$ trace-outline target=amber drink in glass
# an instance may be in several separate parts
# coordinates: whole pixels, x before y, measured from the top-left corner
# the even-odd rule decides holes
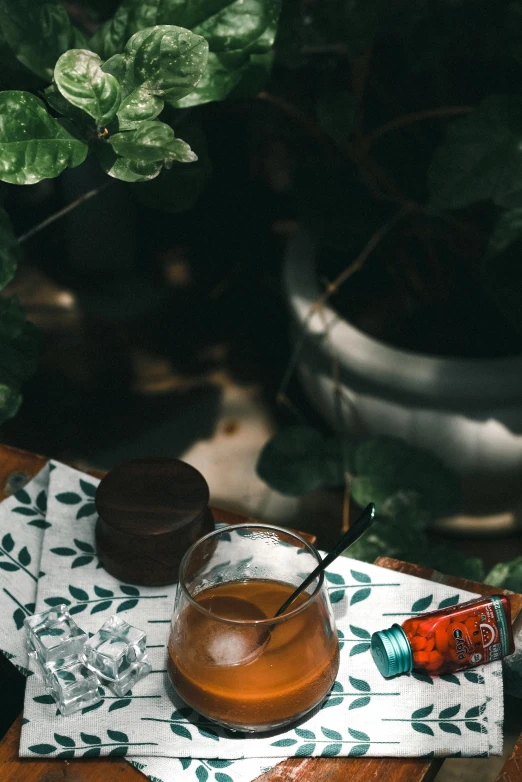
[[[280,528],[266,525],[245,524],[217,530],[201,539],[186,554],[180,566],[180,576],[169,641],[169,676],[179,696],[197,712],[229,728],[255,732],[275,729],[290,724],[321,703],[334,682],[339,666],[338,640],[330,602],[322,573],[282,616],[274,619],[275,612],[321,560],[315,548],[299,535]]]

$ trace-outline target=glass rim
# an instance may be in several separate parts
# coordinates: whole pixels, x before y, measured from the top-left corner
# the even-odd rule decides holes
[[[227,624],[245,626],[263,626],[268,625],[273,626],[287,621],[300,613],[317,599],[322,590],[325,579],[323,570],[317,578],[318,583],[311,594],[307,595],[307,599],[297,607],[277,617],[253,620],[244,620],[221,617],[205,608],[192,597],[185,583],[185,570],[190,557],[197,547],[210,538],[231,530],[244,529],[260,529],[271,530],[291,536],[304,545],[316,560],[317,564],[321,564],[322,560],[316,547],[295,531],[269,524],[247,522],[242,524],[226,525],[214,530],[195,541],[182,558],[179,569],[179,586],[192,606],[208,617]]]

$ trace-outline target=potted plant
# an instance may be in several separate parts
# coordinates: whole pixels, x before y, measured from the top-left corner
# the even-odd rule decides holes
[[[297,346],[280,392],[285,397],[292,368],[297,367],[308,395],[333,428],[361,440],[379,435],[398,437],[439,457],[463,477],[466,507],[475,513],[515,509],[522,467],[522,209],[520,153],[522,146],[522,56],[519,42],[522,20],[515,3],[500,2],[384,3],[376,1],[309,0],[285,5],[276,46],[277,68],[265,98],[279,111],[279,124],[293,129],[292,146],[287,149],[296,214],[303,228],[290,242],[283,276]]]
[[[197,107],[208,102],[256,94],[270,70],[280,0],[254,0],[198,4],[197,14],[191,3],[124,0],[120,3],[49,0],[0,0],[0,177],[5,208],[0,208],[0,368],[0,423],[13,416],[21,403],[20,387],[35,369],[38,358],[38,334],[7,287],[22,257],[22,243],[52,222],[104,191],[102,210],[121,207],[121,190],[105,190],[117,179],[139,203],[174,213],[192,206],[207,180],[209,171],[204,134],[198,124]],[[83,165],[82,174],[69,190],[79,189],[78,182],[95,181],[56,213],[16,238],[8,214],[12,186],[37,184]],[[84,224],[79,241],[84,242],[93,235],[92,255],[103,238],[95,222],[88,229]]]

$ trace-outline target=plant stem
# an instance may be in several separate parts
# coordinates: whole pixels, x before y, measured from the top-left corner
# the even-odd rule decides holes
[[[373,234],[368,241],[359,255],[352,264],[343,270],[333,282],[329,283],[326,289],[311,307],[311,313],[312,315],[323,307],[334,293],[338,290],[340,286],[350,278],[353,274],[362,269],[366,261],[383,239],[390,231],[408,212],[412,211],[411,206],[407,205],[398,211]]]
[[[37,577],[36,577],[23,565],[18,561],[11,556],[9,552],[6,551],[2,548],[0,548],[0,551],[8,557],[16,566],[24,571],[36,582],[38,581]]]
[[[366,137],[365,143],[368,150],[374,145],[379,138],[391,131],[399,128],[408,126],[416,122],[431,119],[458,116],[472,112],[475,109],[471,106],[450,106],[448,107],[441,107],[405,114],[393,119],[379,127]]]
[[[27,614],[27,616],[31,616],[32,614],[16,599],[4,586],[3,590],[20,608],[23,612]]]
[[[55,213],[46,218],[23,234],[18,239],[18,243],[22,244],[34,235],[65,215],[72,211],[78,206],[96,195],[108,187],[113,182],[109,181],[83,194],[74,201]]]

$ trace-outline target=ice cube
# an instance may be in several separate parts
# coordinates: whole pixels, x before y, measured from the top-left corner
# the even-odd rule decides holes
[[[116,694],[121,696],[130,690],[135,683],[149,673],[151,668],[146,651],[146,633],[130,625],[118,616],[112,616],[105,622],[97,633],[86,642],[84,649],[85,660],[88,667],[97,673],[100,677]]]
[[[26,637],[27,648],[30,655],[35,658],[40,667],[55,666],[57,660],[81,654],[88,635],[74,622],[69,613],[66,606],[62,604],[41,613],[26,618],[24,622]]]
[[[56,701],[59,711],[63,716],[67,716],[79,710],[97,703],[102,699],[98,691],[99,683],[97,675],[85,665],[80,656],[67,658],[62,666],[55,666],[51,669],[47,669],[45,676],[45,685],[47,690]]]

